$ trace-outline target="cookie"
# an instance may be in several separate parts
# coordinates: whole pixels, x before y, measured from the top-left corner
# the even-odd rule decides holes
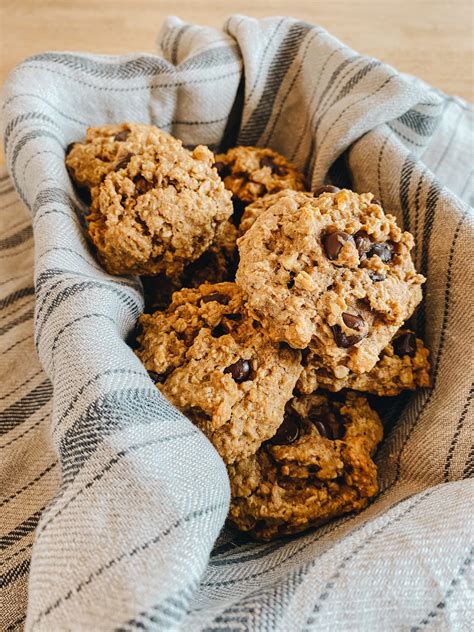
[[[272,439],[264,444],[254,455],[228,466],[232,498],[229,515],[230,522],[239,529],[248,532],[258,539],[268,540],[275,537],[299,532],[321,524],[336,516],[363,509],[378,490],[376,467],[371,457],[382,438],[382,425],[376,412],[372,410],[365,398],[353,392],[348,392],[341,403],[321,393],[294,398],[288,405],[284,421]]]
[[[422,297],[421,285],[425,279],[416,272],[410,254],[413,244],[413,237],[399,228],[393,216],[384,213],[380,205],[372,202],[372,193],[358,195],[348,189],[333,193],[324,193],[316,198],[308,194],[302,200],[283,195],[268,209],[258,217],[250,228],[238,241],[240,261],[235,281],[246,294],[249,308],[275,341],[285,341],[294,348],[303,349],[309,347],[338,379],[344,379],[351,371],[357,374],[368,372],[374,367],[382,350],[386,347],[396,332],[411,315]]]
[[[160,141],[146,147],[140,154],[128,155],[113,172],[108,174],[93,195],[93,203],[88,218],[88,232],[103,266],[110,274],[134,274],[153,275],[162,272],[172,278],[182,272],[185,265],[199,258],[218,238],[232,212],[230,196],[213,166],[213,154],[206,147],[198,146],[191,152],[182,147],[181,142],[166,134],[161,137]]]
[[[236,241],[238,234],[236,227],[227,221],[221,233],[209,249],[194,262],[185,267],[181,275],[177,275],[172,278],[168,277],[162,273],[155,276],[142,277],[145,301],[145,313],[152,313],[158,310],[162,311],[170,305],[173,293],[185,287],[196,288],[205,283],[218,283],[234,280],[238,259],[238,253],[236,245]]]
[[[309,195],[310,196],[313,194],[309,193],[287,189],[272,194],[268,194],[258,199],[247,206],[245,208],[239,227],[239,235],[241,236],[245,234],[261,214],[272,206],[282,197],[289,197],[295,200],[296,203],[305,204]]]
[[[415,334],[407,330],[400,330],[392,341],[382,350],[379,360],[371,371],[358,375],[352,372],[342,379],[338,379],[321,361],[317,354],[310,350],[305,356],[303,363],[304,368],[296,387],[300,393],[311,393],[318,388],[336,392],[346,388],[382,396],[395,396],[405,390],[415,390],[419,388],[425,388],[431,386],[430,373],[429,351]]]
[[[229,221],[227,221],[215,241],[207,251],[198,259],[186,267],[181,277],[181,282],[183,287],[191,287],[196,288],[205,282],[212,283],[217,283],[234,280],[238,262],[238,252],[236,243],[238,236],[238,229]]]
[[[273,435],[282,422],[285,408],[301,371],[301,354],[285,345],[270,342],[266,333],[246,312],[241,291],[234,283],[204,284],[199,289],[184,289],[174,294],[171,305],[166,311],[142,316],[139,321],[143,330],[138,339],[139,347],[137,354],[162,393],[200,428],[212,442],[225,462],[229,463],[253,454],[264,441]]]
[[[90,189],[97,186],[102,182],[106,175],[119,167],[121,163],[130,153],[134,154],[141,153],[148,145],[161,144],[169,135],[156,127],[151,125],[131,123],[123,123],[87,128],[85,141],[73,143],[68,147],[66,161],[66,165],[71,176],[78,186]]]
[[[260,148],[249,146],[239,146],[229,150],[224,154],[216,155],[215,166],[224,182],[226,188],[232,192],[234,207],[233,221],[238,227],[245,206],[253,202],[262,196],[286,189],[305,190],[304,176],[280,154],[268,148]]]

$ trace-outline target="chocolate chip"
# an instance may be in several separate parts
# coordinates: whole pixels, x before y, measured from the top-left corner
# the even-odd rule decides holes
[[[286,169],[276,164],[271,157],[267,156],[263,156],[260,160],[260,167],[268,167],[271,169],[272,173],[278,175],[282,176],[287,173]]]
[[[287,445],[293,443],[298,439],[300,432],[300,428],[297,415],[286,415],[282,423],[279,427],[276,433],[268,442],[275,445]]]
[[[151,189],[154,188],[154,184],[142,176],[140,176],[134,180],[135,185],[136,189],[139,194],[143,194],[147,192]]]
[[[229,333],[229,331],[225,324],[221,323],[214,327],[211,333],[211,335],[215,338],[220,338],[220,337]]]
[[[224,369],[224,374],[230,373],[232,377],[236,383],[241,383],[250,379],[251,372],[251,368],[250,364],[248,360],[241,359]]]
[[[345,432],[344,426],[342,420],[333,413],[331,412],[325,414],[321,414],[315,411],[314,414],[311,410],[308,417],[318,431],[321,436],[333,440],[340,439],[344,436]]]
[[[314,425],[322,437],[328,437],[325,425],[320,421],[313,421]]]
[[[361,230],[354,234],[354,238],[355,244],[359,254],[359,258],[361,259],[365,258],[366,253],[370,250],[372,244],[372,240],[365,231]]]
[[[216,161],[213,166],[218,172],[219,176],[223,179],[231,174],[231,171],[229,167],[224,163],[220,161]]]
[[[338,347],[343,348],[347,348],[351,347],[356,344],[361,340],[367,335],[366,333],[354,335],[347,335],[344,333],[339,325],[335,325],[332,327],[334,338]]]
[[[377,198],[373,198],[371,203],[374,204],[378,205],[378,206],[382,207],[382,205],[381,201]]]
[[[228,304],[230,299],[229,296],[222,293],[215,292],[207,295],[201,298],[201,304],[205,304],[211,302],[216,302],[223,305],[227,305]]]
[[[386,275],[381,273],[378,273],[372,270],[369,270],[368,272],[370,279],[374,282],[380,282],[385,280],[386,279]]]
[[[344,245],[348,241],[353,241],[352,236],[347,233],[343,231],[336,231],[332,232],[323,234],[323,243],[326,254],[329,260],[336,260],[338,257],[340,252]]]
[[[161,374],[158,373],[153,371],[148,371],[148,374],[154,383],[163,383],[167,377],[167,373],[166,372]]]
[[[390,262],[393,256],[394,250],[394,243],[390,241],[385,242],[379,242],[372,244],[368,252],[367,253],[367,257],[370,258],[376,254],[384,263]]]
[[[405,332],[398,336],[393,340],[393,347],[395,352],[397,356],[401,357],[407,355],[410,357],[414,357],[416,353],[416,336],[411,332]]]
[[[287,283],[287,285],[288,289],[292,289],[294,287],[295,281],[294,281],[296,274],[295,272],[290,272],[289,275],[289,280]]]
[[[114,141],[125,141],[128,137],[130,133],[130,130],[126,129],[127,130],[123,130],[117,133],[114,138]]]
[[[68,144],[65,151],[66,156],[68,156],[71,151],[75,145],[76,143],[74,142],[72,142]]]
[[[127,166],[134,154],[129,152],[126,155],[123,159],[118,162],[114,169],[115,172],[119,171],[119,170],[124,168]]]
[[[365,327],[365,322],[362,317],[346,312],[342,312],[342,320],[346,326],[357,331],[363,331]]]
[[[237,228],[239,227],[241,219],[247,205],[247,204],[237,197],[238,196],[233,195],[232,198],[233,207],[234,211],[231,220]]]
[[[227,314],[224,314],[223,317],[233,321],[240,321],[242,318],[242,314],[236,313],[231,313]]]
[[[318,187],[314,192],[314,196],[317,197],[326,192],[329,193],[336,193],[340,191],[340,188],[337,187],[332,185],[325,185]]]

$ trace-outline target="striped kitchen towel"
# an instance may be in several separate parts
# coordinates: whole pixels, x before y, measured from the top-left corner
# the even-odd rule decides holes
[[[234,15],[220,32],[168,19],[160,35],[160,55],[97,56],[71,53],[45,53],[29,58],[12,72],[2,91],[2,124],[7,170],[0,172],[0,336],[2,587],[1,625],[4,630],[55,631],[162,630],[203,631],[472,630],[472,476],[474,467],[472,400],[473,298],[473,108],[379,62],[355,53],[319,27],[286,18],[252,19]],[[382,491],[361,515],[349,515],[299,537],[259,545],[222,529],[230,498],[225,467],[206,438],[162,397],[124,341],[143,307],[142,285],[136,277],[109,277],[91,254],[82,229],[83,207],[72,187],[63,162],[67,144],[82,137],[87,126],[126,120],[157,124],[191,145],[255,144],[273,147],[304,169],[314,188],[325,180],[374,193],[414,236],[417,269],[427,277],[424,301],[417,313],[416,328],[433,352],[432,389],[394,400],[386,419],[387,435],[377,455]]]

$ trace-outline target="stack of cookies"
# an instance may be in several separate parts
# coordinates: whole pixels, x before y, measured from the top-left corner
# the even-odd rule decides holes
[[[229,518],[236,527],[262,540],[298,532],[342,514],[364,508],[377,491],[377,469],[371,457],[382,438],[382,424],[365,395],[392,396],[429,385],[429,354],[422,341],[404,326],[422,298],[421,286],[425,279],[415,271],[411,255],[413,236],[401,230],[371,193],[359,194],[328,185],[307,193],[304,177],[282,156],[267,148],[237,147],[215,157],[207,147],[184,148],[180,141],[151,125],[124,124],[89,128],[85,141],[68,147],[66,163],[75,184],[91,198],[87,229],[102,266],[112,274],[143,274],[147,308],[140,318],[136,352],[159,390],[208,436],[227,465],[233,494]]]

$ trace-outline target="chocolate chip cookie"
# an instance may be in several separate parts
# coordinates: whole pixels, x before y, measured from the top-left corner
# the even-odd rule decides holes
[[[399,228],[393,216],[386,214],[370,193],[359,195],[347,189],[332,193],[326,192],[316,198],[308,194],[302,200],[283,195],[268,209],[258,217],[250,228],[238,241],[240,259],[236,281],[246,295],[249,308],[275,341],[285,341],[294,348],[310,348],[337,379],[345,379],[351,371],[357,374],[368,372],[374,367],[380,354],[397,331],[413,312],[422,297],[421,285],[425,279],[416,272],[410,254],[413,244],[413,237]]]
[[[100,184],[108,173],[120,167],[121,162],[130,154],[140,153],[149,145],[160,144],[170,136],[155,126],[145,124],[127,123],[91,127],[87,129],[85,141],[73,143],[67,149],[66,165],[73,179],[79,187],[93,188]]]
[[[228,466],[232,496],[229,519],[239,529],[250,533],[256,538],[266,540],[283,535],[299,532],[346,513],[361,510],[378,490],[376,467],[371,457],[382,438],[382,425],[376,412],[372,410],[365,398],[353,392],[348,392],[343,401],[336,401],[321,393],[295,398],[288,404],[284,421],[273,437],[262,445],[256,454]]]
[[[304,368],[296,387],[300,393],[313,393],[317,388],[321,388],[336,392],[346,388],[382,396],[395,396],[405,390],[414,390],[431,386],[429,352],[421,340],[408,330],[400,330],[393,339],[382,351],[379,359],[373,369],[366,373],[358,374],[351,372],[344,378],[338,379],[324,364],[318,355],[309,349],[304,355],[303,364]]]
[[[296,203],[304,204],[307,200],[311,193],[304,192],[287,189],[272,194],[268,194],[256,200],[247,206],[245,208],[239,227],[239,234],[240,236],[247,232],[259,216],[268,209],[280,199],[284,197],[289,197],[295,200]]]
[[[143,331],[138,337],[139,348],[137,354],[162,393],[196,424],[211,440],[225,462],[229,463],[253,454],[264,441],[274,435],[283,420],[284,410],[301,371],[301,354],[284,344],[272,343],[263,329],[247,314],[241,291],[234,283],[204,284],[198,289],[184,289],[174,294],[172,302],[167,311],[141,316],[140,321]]]
[[[216,156],[215,166],[224,182],[227,189],[231,190],[233,197],[234,209],[233,222],[238,226],[245,207],[262,196],[286,189],[305,190],[304,176],[280,154],[268,148],[260,148],[249,146],[238,146]]]
[[[87,218],[89,235],[96,248],[99,259],[110,274],[134,274],[153,275],[162,272],[171,278],[181,273],[185,265],[197,259],[219,238],[232,211],[231,197],[212,165],[214,161],[213,153],[204,146],[198,146],[191,152],[182,147],[181,142],[166,134],[153,144],[148,146],[139,154],[129,154],[107,175],[94,194],[91,212]]]

